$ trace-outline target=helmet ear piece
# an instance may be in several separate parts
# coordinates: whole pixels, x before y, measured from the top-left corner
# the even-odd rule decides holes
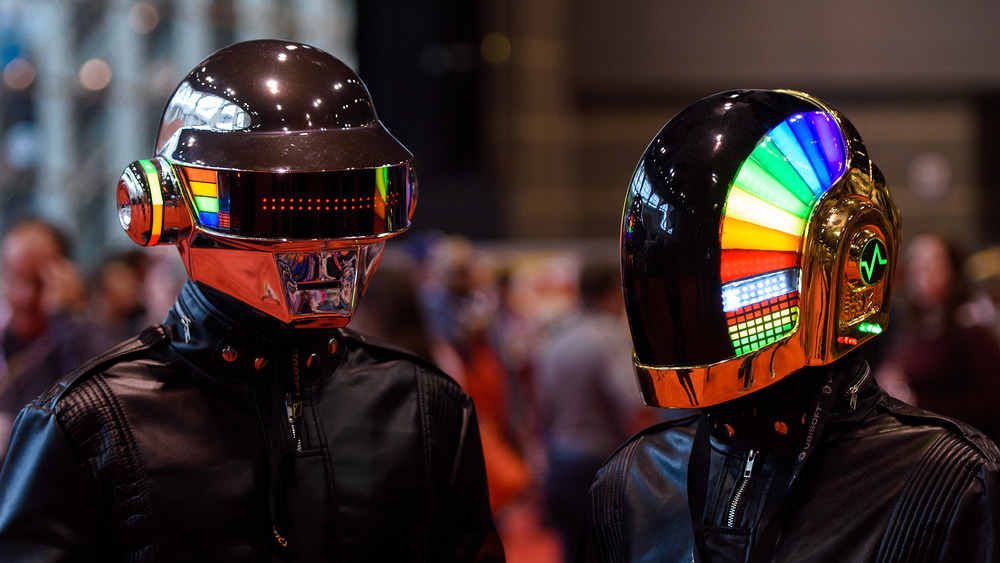
[[[407,220],[412,221],[413,216],[418,200],[418,179],[416,171],[412,163],[408,166],[409,198],[409,203]]]
[[[122,227],[133,241],[142,246],[151,246],[159,244],[172,244],[191,231],[191,220],[184,200],[179,182],[169,162],[160,156],[145,160],[134,161],[125,168],[118,182],[116,199],[119,218]]]
[[[898,248],[898,229],[893,208],[887,206],[881,197],[847,196],[840,195],[821,203],[811,228],[811,241],[804,250],[803,275],[804,302],[801,307],[802,336],[808,365],[828,364],[883,331],[888,324],[892,280]]]
[[[881,332],[887,326],[891,278],[894,265],[884,231],[875,225],[864,225],[852,234],[846,254],[842,284],[837,333],[839,338],[837,344],[852,347]]]

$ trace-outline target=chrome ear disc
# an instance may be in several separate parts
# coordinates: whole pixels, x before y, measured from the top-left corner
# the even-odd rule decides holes
[[[133,241],[142,246],[151,246],[159,244],[173,244],[191,230],[191,220],[181,191],[181,187],[168,161],[160,157],[144,160],[134,161],[125,168],[118,182],[116,198],[119,219],[122,227]]]

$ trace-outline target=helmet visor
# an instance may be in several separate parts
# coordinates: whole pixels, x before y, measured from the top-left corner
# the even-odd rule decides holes
[[[781,113],[772,112],[755,126],[720,135],[715,127],[704,127],[706,139],[690,142],[680,135],[650,145],[633,178],[625,204],[622,237],[625,294],[637,357],[646,365],[667,368],[705,366],[745,356],[790,336],[799,327],[801,274],[806,236],[814,208],[829,190],[844,178],[847,168],[846,141],[833,115],[825,111],[796,111],[777,121]],[[717,143],[726,143],[715,158],[698,161],[706,145]],[[687,121],[700,124],[714,115],[713,105],[698,110],[709,113]]]
[[[195,221],[203,229],[220,234],[246,238],[272,240],[299,240],[371,238],[403,231],[409,226],[408,214],[411,203],[411,189],[408,163],[367,169],[315,172],[271,172],[216,170],[177,165]]]

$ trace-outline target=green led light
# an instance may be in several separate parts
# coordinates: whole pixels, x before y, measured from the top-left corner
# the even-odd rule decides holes
[[[862,323],[858,325],[858,330],[862,332],[874,334],[878,334],[883,331],[882,327],[876,324],[870,323]]]
[[[766,172],[801,202],[811,208],[814,202],[815,194],[805,182],[780,149],[769,138],[757,145],[750,156],[762,170]]]
[[[195,204],[199,212],[214,213],[218,213],[219,209],[218,199],[214,197],[200,196],[194,196]]]

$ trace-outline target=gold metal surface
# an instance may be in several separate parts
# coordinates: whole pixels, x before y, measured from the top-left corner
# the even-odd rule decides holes
[[[882,174],[872,163],[856,130],[840,113],[815,98],[796,92],[789,93],[809,99],[833,115],[844,134],[846,146],[846,172],[822,197],[811,212],[803,243],[798,326],[786,337],[743,356],[708,365],[677,367],[652,366],[641,363],[633,351],[633,361],[641,394],[646,405],[679,408],[704,407],[728,401],[771,385],[803,367],[829,364],[871,338],[875,334],[858,329],[862,322],[885,327],[888,320],[891,283],[900,241],[899,213],[891,198]],[[873,286],[859,284],[859,258],[861,247],[873,237],[883,240],[889,256],[884,274]]]

